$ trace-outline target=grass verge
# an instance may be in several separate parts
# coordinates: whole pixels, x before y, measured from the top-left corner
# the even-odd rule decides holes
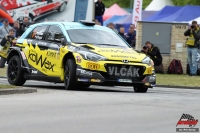
[[[7,74],[6,75],[7,71],[7,67],[3,68],[0,68],[0,77],[5,77]]]
[[[159,85],[164,85],[179,86],[197,87],[199,87],[200,85],[200,76],[196,76],[192,77],[187,75],[183,75],[167,74],[156,74],[157,78],[156,84]]]
[[[8,85],[2,84],[0,84],[0,89],[4,89],[17,88],[17,86]]]

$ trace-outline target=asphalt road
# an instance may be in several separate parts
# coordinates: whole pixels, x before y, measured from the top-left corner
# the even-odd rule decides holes
[[[29,81],[25,86],[38,88],[38,93],[13,95],[5,95],[0,97],[0,106],[1,104],[0,113],[1,114],[0,121],[0,133],[39,133],[37,132],[45,133],[84,133],[176,133],[176,125],[183,113],[190,114],[196,119],[200,119],[200,90],[179,89],[167,88],[158,88],[150,89],[146,94],[138,94],[133,92],[132,88],[128,87],[101,87],[93,86],[88,89],[79,89],[71,91],[65,90],[62,84],[57,85],[41,82]],[[6,79],[0,79],[0,83],[7,83]],[[195,127],[200,128],[199,122]],[[186,128],[189,126],[182,126]]]

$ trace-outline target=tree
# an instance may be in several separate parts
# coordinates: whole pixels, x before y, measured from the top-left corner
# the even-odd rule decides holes
[[[111,6],[115,3],[117,3],[120,7],[125,8],[129,8],[134,5],[130,5],[131,3],[130,4],[131,0],[103,0],[104,3],[107,8]],[[147,7],[150,3],[152,0],[143,0],[143,8]],[[133,2],[135,1],[133,0],[132,0]]]
[[[198,0],[172,0],[174,4],[178,6],[191,5],[200,5],[200,1]]]

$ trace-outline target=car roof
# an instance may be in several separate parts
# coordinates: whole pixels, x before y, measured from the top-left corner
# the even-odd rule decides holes
[[[40,22],[42,23],[37,23],[30,26],[33,27],[31,26],[35,27],[43,25],[62,25],[64,26],[66,30],[75,29],[97,29],[107,31],[111,31],[115,32],[114,31],[107,27],[103,26],[96,25],[92,26],[85,25],[79,22]]]

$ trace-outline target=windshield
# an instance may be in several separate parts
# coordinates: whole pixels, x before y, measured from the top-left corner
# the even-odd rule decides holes
[[[74,30],[69,30],[67,31],[71,40],[73,43],[82,44],[93,44],[106,45],[126,47],[129,47],[122,38],[121,38],[115,33],[101,30],[87,29],[76,29]]]

